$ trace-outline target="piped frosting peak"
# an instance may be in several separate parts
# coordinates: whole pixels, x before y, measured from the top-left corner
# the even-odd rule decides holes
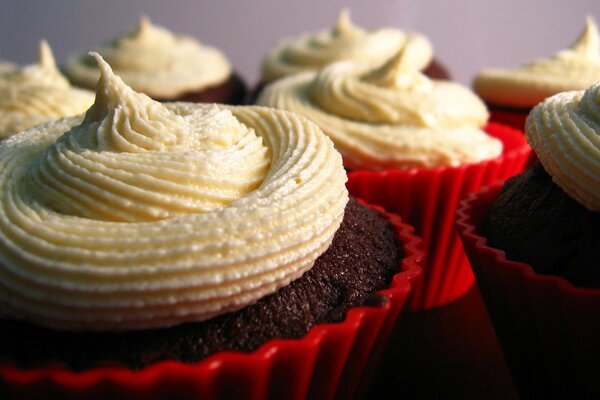
[[[43,122],[81,113],[89,107],[93,100],[93,93],[86,91],[72,88],[66,78],[62,76],[56,65],[51,49],[47,42],[44,40],[39,43],[38,58],[37,63],[23,67],[14,67],[0,74],[0,140],[4,138]]]
[[[600,80],[600,37],[597,26],[592,18],[588,16],[584,29],[577,39],[569,48],[557,52],[554,56],[547,59],[536,60],[519,67],[510,69],[494,69],[484,70],[475,78],[474,85],[476,92],[489,102],[496,105],[518,108],[531,108],[547,97],[561,92],[575,90],[583,90]]]
[[[187,92],[200,90],[226,82],[231,73],[231,67],[227,59],[219,50],[202,44],[191,37],[175,34],[163,27],[153,24],[148,17],[142,16],[136,28],[119,36],[112,41],[96,49],[122,79],[137,92],[142,92],[156,99],[170,99],[175,98]],[[77,55],[68,59],[64,70],[71,80],[82,86],[93,88],[99,77],[100,72],[96,64],[89,61],[86,55]]]
[[[386,60],[403,48],[407,49],[410,56],[405,60],[412,64],[415,69],[423,69],[430,63],[433,56],[432,45],[426,37],[418,34],[405,32],[392,28],[384,28],[370,31],[357,26],[351,21],[349,10],[343,8],[334,26],[330,30],[303,35],[297,38],[284,40],[275,46],[266,57],[263,62],[263,81],[270,82],[285,76],[310,71],[315,71],[333,62],[347,60],[362,63],[370,67],[379,66],[382,60]]]
[[[380,66],[369,68],[349,61],[334,63],[315,73],[308,72],[280,80],[266,87],[258,100],[259,104],[290,110],[306,116],[319,124],[332,139],[344,157],[346,166],[355,169],[404,169],[456,165],[484,160],[498,156],[502,150],[502,144],[482,131],[489,115],[482,101],[467,88],[452,82],[431,80],[412,65],[408,49],[403,49]]]

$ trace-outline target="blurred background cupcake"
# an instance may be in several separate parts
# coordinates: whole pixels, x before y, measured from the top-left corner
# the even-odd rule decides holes
[[[522,396],[526,398],[599,398],[600,384],[597,378],[597,357],[600,352],[600,270],[598,263],[600,256],[600,108],[598,102],[600,88],[600,82],[586,90],[561,93],[547,99],[533,109],[527,120],[526,136],[540,161],[501,186],[497,185],[462,202],[458,214],[458,227],[496,331]]]
[[[600,38],[597,27],[592,17],[588,17],[582,32],[575,42],[568,49],[559,51],[552,58],[536,60],[516,68],[504,69],[486,69],[480,72],[474,79],[474,89],[487,103],[491,113],[491,120],[509,124],[523,131],[527,116],[532,108],[545,98],[564,91],[585,89],[600,80]]]
[[[3,74],[8,72],[13,71],[17,69],[17,65],[13,63],[7,62],[9,61],[0,60],[0,74]]]
[[[306,116],[315,122],[331,137],[349,172],[348,187],[351,193],[399,214],[413,225],[423,240],[428,256],[422,284],[414,291],[413,308],[429,308],[445,304],[463,295],[473,285],[473,276],[452,226],[455,207],[459,199],[482,184],[505,178],[521,170],[529,149],[522,135],[510,128],[499,125],[486,125],[488,114],[483,102],[466,87],[449,81],[430,79],[413,66],[405,48],[379,67],[373,68],[347,61],[332,64],[315,73],[307,72],[279,80],[267,86],[258,99],[258,104],[294,111]]]
[[[152,24],[147,17],[142,17],[137,28],[130,32],[121,35],[112,41],[93,50],[101,54],[113,67],[126,83],[139,92],[146,94],[156,100],[167,101],[213,102],[231,104],[242,104],[246,94],[246,87],[240,76],[234,72],[228,60],[219,49],[207,46],[188,36],[175,34],[160,26]],[[74,84],[86,88],[93,89],[99,77],[99,70],[85,53],[69,57],[64,66],[65,73]]]
[[[0,139],[4,139],[12,135],[41,123],[82,113],[93,103],[93,92],[72,87],[68,81],[58,70],[51,50],[46,41],[41,41],[39,45],[38,63],[22,67],[10,64],[4,64],[0,69]]]
[[[297,37],[283,40],[277,43],[268,53],[262,63],[261,79],[255,93],[256,97],[264,85],[287,76],[303,72],[316,71],[333,62],[348,60],[358,63],[363,63],[368,67],[375,67],[380,66],[382,60],[387,60],[403,48],[406,54],[406,62],[430,76],[439,79],[448,79],[449,75],[445,67],[433,58],[433,48],[428,38],[418,33],[406,32],[396,28],[383,28],[372,30],[367,30],[353,24],[350,18],[350,13],[349,9],[342,9],[335,25],[331,30],[305,34]]]
[[[130,89],[98,54],[94,54],[101,73],[93,106],[85,114],[40,125],[0,145],[0,277],[0,315],[0,380],[3,392],[15,397],[71,397],[102,398],[115,393],[127,398],[189,397],[228,398],[351,397],[365,368],[372,368],[419,274],[423,254],[411,229],[396,217],[349,198],[341,157],[317,125],[296,114],[267,108],[157,102]]]

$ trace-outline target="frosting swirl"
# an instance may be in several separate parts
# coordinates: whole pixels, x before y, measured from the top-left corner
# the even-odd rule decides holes
[[[501,143],[481,130],[487,120],[487,110],[481,101],[466,88],[452,82],[431,80],[416,70],[406,61],[405,50],[401,51],[379,68],[371,69],[349,62],[335,63],[316,73],[305,73],[286,78],[267,86],[258,100],[259,104],[295,111],[312,119],[332,138],[337,148],[343,154],[345,165],[350,168],[379,170],[390,168],[402,169],[434,167],[444,165],[457,165],[495,157],[501,153]]]
[[[93,93],[71,87],[68,81],[60,74],[49,46],[46,41],[41,41],[39,48],[39,63],[20,68],[14,67],[0,73],[0,140],[11,135],[41,123],[66,116],[75,115],[83,112],[93,103]]]
[[[209,318],[248,305],[302,275],[327,248],[341,222],[348,197],[341,159],[330,140],[310,120],[291,113],[258,107],[233,107],[180,103],[160,104],[126,86],[96,54],[101,73],[95,103],[84,116],[72,117],[41,125],[0,144],[0,313],[61,329],[124,330],[160,327]]]
[[[264,59],[262,67],[262,79],[266,82],[270,82],[286,76],[308,71],[315,71],[333,62],[347,60],[364,63],[372,67],[379,66],[382,60],[386,60],[403,48],[407,54],[407,60],[417,69],[422,70],[431,62],[433,55],[432,45],[427,38],[419,34],[407,33],[397,29],[385,28],[373,31],[367,31],[353,24],[347,10],[342,10],[333,30],[304,35],[294,39],[285,40],[276,45]]]
[[[96,51],[102,55],[127,85],[156,99],[172,99],[190,91],[196,91],[221,84],[228,79],[231,73],[231,66],[223,54],[215,48],[203,45],[193,38],[174,34],[162,27],[151,24],[148,18],[142,17],[138,26],[134,31],[124,34],[107,44],[100,46]],[[65,74],[77,85],[89,88],[93,88],[98,80],[100,73],[96,65],[84,54],[71,57],[65,63]]]
[[[554,182],[560,186],[567,194],[591,211],[600,211],[600,82],[585,90],[566,92],[554,95],[532,109],[526,123],[526,137],[546,171],[552,176]]]
[[[517,68],[505,70],[497,69],[483,70],[475,79],[474,84],[475,91],[483,98],[491,103],[502,106],[528,108],[532,107],[547,97],[565,91],[585,89],[600,80],[600,38],[597,27],[592,18],[588,17],[586,21],[586,25],[579,37],[569,49],[559,51],[552,58],[537,60]]]

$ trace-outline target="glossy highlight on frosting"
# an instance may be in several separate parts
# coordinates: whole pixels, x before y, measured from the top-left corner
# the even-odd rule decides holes
[[[405,48],[378,68],[368,68],[363,65],[350,62],[339,62],[326,67],[316,73],[305,73],[283,79],[266,87],[258,100],[258,104],[294,111],[306,116],[318,124],[333,140],[338,150],[342,153],[346,167],[353,169],[381,170],[391,168],[397,169],[428,168],[446,165],[451,166],[497,157],[502,151],[502,144],[481,130],[487,121],[488,113],[482,101],[465,87],[452,82],[431,80],[413,67]]]
[[[280,42],[272,49],[263,61],[262,70],[262,79],[267,83],[283,77],[298,73],[317,70],[333,62],[347,60],[364,63],[372,67],[378,66],[401,49],[406,49],[407,59],[415,69],[423,69],[431,62],[433,55],[432,45],[427,38],[420,34],[404,32],[393,28],[386,28],[370,31],[361,28],[353,24],[348,10],[343,8],[334,27],[329,31],[307,34]]]
[[[496,105],[520,108],[531,108],[547,97],[565,91],[585,89],[600,80],[600,37],[597,26],[592,18],[588,17],[583,31],[570,48],[557,52],[552,58],[536,60],[520,67],[509,69],[491,69],[482,71],[475,79],[474,84],[475,91],[487,101]]]
[[[196,91],[221,84],[227,80],[231,74],[231,65],[222,52],[215,48],[207,46],[188,36],[174,34],[160,26],[152,24],[147,17],[142,17],[136,29],[120,36],[95,50],[103,56],[125,83],[136,91],[144,93],[155,99],[173,99],[188,92]],[[76,85],[93,89],[101,73],[95,64],[84,54],[69,57],[65,65],[65,73]]]
[[[583,91],[563,92],[547,99],[535,107],[530,113],[526,123],[526,137],[541,163],[553,180],[557,184],[570,196],[591,211],[600,211],[600,82]]]
[[[22,67],[13,66],[0,70],[0,140],[11,135],[41,123],[67,116],[79,114],[85,111],[93,102],[93,93],[71,87],[69,83],[57,68],[51,49],[46,41],[40,41],[38,63]]]
[[[161,327],[205,319],[246,306],[302,275],[327,248],[341,222],[348,197],[341,157],[316,125],[293,113],[258,107],[236,107],[182,103],[161,104],[128,88],[99,55],[93,54],[101,72],[95,102],[85,115],[67,118],[39,126],[0,144],[0,314],[59,329],[74,330],[130,330]]]

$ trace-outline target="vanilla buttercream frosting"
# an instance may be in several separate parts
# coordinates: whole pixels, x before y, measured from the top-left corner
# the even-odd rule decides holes
[[[544,168],[556,183],[570,196],[591,211],[600,211],[600,81],[586,90],[565,92],[553,96],[536,106],[529,115],[526,124],[526,137]]]
[[[588,17],[583,31],[570,48],[558,52],[552,57],[548,59],[540,59],[513,69],[491,69],[482,71],[475,79],[474,84],[475,91],[488,102],[496,105],[520,108],[531,108],[547,97],[565,91],[585,89],[600,80],[600,38],[597,27],[592,18]]]
[[[17,69],[17,65],[16,65],[13,63],[6,61],[0,59],[0,75],[10,72],[11,72]]]
[[[333,62],[347,60],[364,63],[371,67],[380,66],[382,60],[386,60],[401,49],[405,49],[407,61],[411,63],[414,68],[421,70],[428,66],[433,56],[433,51],[431,43],[425,36],[415,33],[406,32],[393,28],[385,28],[369,31],[357,26],[351,21],[349,11],[345,9],[341,12],[336,24],[331,30],[307,34],[295,38],[283,40],[274,47],[263,60],[262,71],[262,81],[269,82],[290,75],[308,71],[315,71]]]
[[[59,329],[122,330],[164,327],[189,321],[198,321],[246,306],[296,279],[312,266],[316,258],[328,248],[340,224],[348,198],[342,161],[329,140],[315,124],[297,114],[260,107],[238,107],[182,103],[160,104],[126,86],[99,55],[95,54],[101,73],[94,105],[83,115],[66,118],[35,127],[0,144],[0,313],[5,316],[24,319]]]
[[[155,99],[174,99],[188,92],[198,91],[224,83],[231,75],[231,64],[220,50],[207,46],[188,36],[175,34],[160,26],[152,24],[148,18],[142,17],[137,28],[96,49],[111,66],[124,82],[136,91],[144,93]],[[100,73],[98,68],[86,54],[71,56],[65,63],[65,74],[77,85],[88,88],[94,88]]]
[[[92,92],[73,88],[57,68],[53,55],[47,42],[41,41],[39,48],[39,57],[37,63],[23,67],[10,68],[0,73],[0,140],[38,124],[63,117],[83,113],[92,103],[94,98]]]
[[[452,166],[489,159],[498,156],[502,150],[501,142],[485,133],[481,128],[487,123],[488,113],[482,101],[465,87],[452,82],[431,80],[406,62],[405,54],[402,50],[379,68],[366,69],[361,65],[350,62],[333,63],[316,73],[309,72],[288,77],[267,86],[258,100],[258,104],[294,111],[306,116],[318,124],[333,140],[337,148],[343,155],[345,165],[352,169],[364,169],[379,170],[391,168],[397,169],[426,168],[441,166]]]

